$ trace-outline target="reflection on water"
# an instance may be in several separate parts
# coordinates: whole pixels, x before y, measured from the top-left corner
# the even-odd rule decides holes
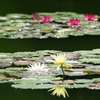
[[[62,97],[52,96],[49,94],[51,93],[46,91],[48,90],[42,90],[42,89],[40,90],[36,90],[26,89],[27,90],[23,89],[19,89],[11,88],[10,84],[6,84],[8,83],[4,84],[0,84],[0,100],[66,100],[61,96]],[[100,90],[96,90],[82,89],[67,89],[68,92],[70,96],[68,99],[68,97],[65,99],[70,100],[99,100],[100,98]]]

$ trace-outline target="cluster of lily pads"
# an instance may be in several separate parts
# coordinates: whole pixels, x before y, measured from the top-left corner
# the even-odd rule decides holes
[[[12,83],[11,86],[15,88],[26,89],[45,89],[54,88],[58,86],[71,89],[74,88],[84,88],[100,90],[100,78],[95,76],[100,76],[100,49],[94,49],[92,50],[83,50],[70,52],[66,52],[54,50],[41,50],[33,52],[24,52],[6,53],[0,53],[0,83]],[[56,68],[54,63],[53,62],[54,59],[50,56],[53,55],[61,53],[66,53],[68,56],[67,60],[65,62],[68,64],[74,65],[73,66],[66,68],[64,65],[63,68],[65,72],[65,78],[63,82],[62,79],[62,75],[63,75],[61,70]],[[82,78],[82,76],[89,77],[87,76],[92,76],[89,78]],[[31,66],[35,66],[40,68],[36,68]]]
[[[12,14],[8,14],[5,16],[0,16],[0,38],[8,38],[12,39],[21,38],[41,38],[39,39],[51,37],[54,38],[65,38],[69,36],[75,36],[92,35],[100,35],[100,22],[98,21],[100,16],[95,15],[91,14],[79,14],[72,12],[61,12],[47,13],[41,12],[40,14],[36,13],[31,15],[25,14],[18,14],[20,13]]]

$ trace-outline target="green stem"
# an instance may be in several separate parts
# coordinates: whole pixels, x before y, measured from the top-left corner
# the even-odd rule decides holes
[[[65,73],[62,67],[62,66],[61,64],[62,74],[63,72],[63,77],[62,82],[63,82],[65,77]]]

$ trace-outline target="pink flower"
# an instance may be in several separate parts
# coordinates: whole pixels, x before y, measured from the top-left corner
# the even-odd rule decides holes
[[[52,21],[52,17],[50,16],[44,16],[42,17],[43,21],[44,24],[49,23]]]
[[[85,19],[89,21],[98,20],[98,16],[93,14],[84,14]]]
[[[38,13],[33,13],[31,16],[33,20],[40,20],[40,14]]]
[[[77,25],[81,22],[79,21],[81,20],[77,19],[71,18],[73,19],[68,20],[68,24],[69,23],[72,25]]]

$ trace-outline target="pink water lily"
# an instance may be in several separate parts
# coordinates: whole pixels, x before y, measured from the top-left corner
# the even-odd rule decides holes
[[[78,19],[71,18],[73,19],[68,20],[68,23],[71,25],[78,25],[80,22],[80,20]]]
[[[33,13],[31,16],[33,20],[40,20],[40,14],[38,13]]]
[[[52,16],[46,16],[46,15],[42,17],[43,23],[43,24],[50,23],[52,20]]]
[[[85,20],[91,21],[96,20],[98,20],[98,16],[94,14],[84,14]]]
[[[76,29],[80,28],[79,23],[81,22],[80,19],[77,19],[73,18],[68,20],[69,28],[73,28]]]

